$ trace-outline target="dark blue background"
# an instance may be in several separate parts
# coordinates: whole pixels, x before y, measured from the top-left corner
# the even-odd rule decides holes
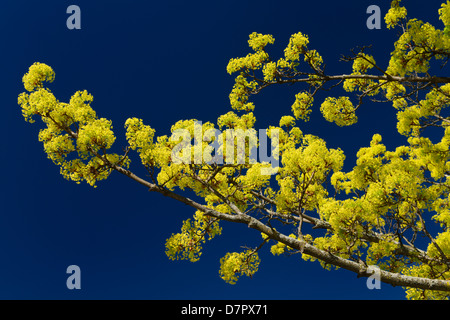
[[[196,263],[169,261],[164,252],[165,239],[180,229],[182,220],[195,213],[192,209],[157,194],[148,193],[147,189],[116,172],[95,189],[85,184],[78,185],[63,179],[55,165],[47,158],[36,136],[42,126],[39,121],[32,125],[25,123],[17,103],[17,96],[23,89],[21,78],[34,61],[50,64],[57,78],[49,87],[60,101],[68,101],[75,91],[87,89],[94,97],[93,107],[98,115],[112,120],[117,138],[115,146],[118,153],[125,144],[123,124],[128,117],[138,117],[157,130],[157,134],[168,134],[171,125],[180,119],[196,118],[204,122],[213,120],[230,110],[228,98],[234,78],[225,72],[230,58],[246,55],[251,49],[247,46],[248,35],[253,32],[273,34],[277,42],[267,50],[276,58],[281,56],[291,34],[300,31],[310,36],[310,47],[318,50],[325,59],[328,73],[351,73],[351,65],[337,60],[355,46],[374,44],[372,53],[379,64],[385,68],[397,31],[387,31],[383,21],[381,30],[368,30],[366,8],[372,4],[379,5],[383,17],[389,7],[389,1],[158,1],[8,1],[0,6],[2,116],[0,130],[2,192],[0,206],[0,299],[404,299],[404,290],[383,284],[381,290],[367,290],[366,281],[345,270],[325,271],[317,263],[305,262],[299,256],[273,257],[268,250],[262,250],[260,270],[252,279],[242,277],[235,286],[226,284],[218,275],[219,259],[229,251],[240,250],[241,245],[258,246],[261,236],[246,227],[223,223],[223,235],[208,243],[200,260]],[[355,163],[355,153],[360,147],[368,145],[373,134],[380,133],[389,149],[406,141],[396,133],[395,111],[389,104],[367,104],[358,111],[359,123],[349,128],[340,128],[323,120],[318,109],[326,93],[317,96],[310,123],[298,123],[304,132],[318,135],[326,140],[329,147],[341,147],[347,155],[345,166],[349,171]],[[302,87],[270,87],[255,98],[256,128],[265,128],[290,111],[294,96]],[[437,14],[441,1],[405,1],[410,15],[442,27]],[[71,263],[81,267],[81,290],[68,290],[66,269]],[[74,3],[81,8],[81,30],[68,30],[66,8]],[[144,176],[138,157],[134,156],[132,170]],[[342,93],[338,90],[330,94],[336,96]]]

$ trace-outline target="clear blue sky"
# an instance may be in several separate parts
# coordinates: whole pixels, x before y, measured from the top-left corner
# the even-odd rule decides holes
[[[268,51],[275,57],[281,56],[291,34],[300,31],[310,36],[310,47],[318,50],[324,58],[329,73],[349,73],[352,65],[338,62],[340,56],[356,46],[373,44],[372,54],[380,65],[386,66],[397,31],[389,31],[382,22],[382,30],[368,30],[366,8],[372,4],[379,5],[383,17],[389,7],[389,1],[285,1],[97,1],[34,1],[8,0],[1,3],[0,16],[1,61],[2,65],[1,92],[3,111],[0,129],[2,184],[0,207],[0,299],[404,299],[404,290],[383,284],[380,290],[367,290],[366,281],[345,270],[325,271],[317,263],[305,262],[299,256],[273,257],[267,249],[262,251],[260,270],[252,279],[244,277],[234,286],[226,284],[218,275],[219,259],[228,251],[239,250],[242,245],[259,245],[260,234],[245,227],[223,222],[223,235],[207,244],[199,262],[171,262],[164,253],[164,240],[181,229],[181,221],[195,213],[192,209],[157,194],[148,193],[147,189],[116,172],[95,189],[85,184],[78,185],[63,179],[58,168],[47,158],[37,137],[41,125],[38,121],[32,125],[25,123],[17,103],[17,95],[24,90],[20,79],[32,63],[38,61],[48,64],[55,70],[56,79],[49,87],[60,101],[68,101],[75,91],[87,89],[94,97],[93,107],[98,115],[112,120],[117,137],[115,148],[125,147],[123,124],[128,117],[140,117],[160,134],[166,134],[176,120],[194,118],[204,121],[216,121],[218,116],[230,110],[228,98],[234,78],[226,73],[226,66],[230,58],[246,55],[250,49],[246,43],[251,32],[271,33],[277,41]],[[318,110],[319,98],[309,123],[299,123],[302,131],[323,137],[330,147],[341,147],[346,153],[346,169],[351,169],[355,162],[355,151],[368,144],[373,133],[381,133],[389,149],[405,141],[395,132],[395,114],[391,106],[367,104],[358,112],[359,124],[349,128],[339,128],[323,120]],[[264,128],[289,112],[297,87],[278,87],[263,91],[255,100],[256,128]],[[442,2],[404,1],[411,15],[442,27],[436,12]],[[73,264],[81,268],[81,290],[67,290],[66,285],[66,267]],[[66,9],[71,3],[81,7],[81,30],[68,30]],[[132,171],[145,175],[135,156]]]

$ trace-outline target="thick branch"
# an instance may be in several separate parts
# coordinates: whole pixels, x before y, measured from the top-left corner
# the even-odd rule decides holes
[[[401,76],[379,75],[370,75],[366,74],[358,75],[350,75],[344,74],[342,75],[335,75],[331,76],[325,75],[318,75],[315,79],[307,78],[294,79],[282,80],[278,80],[277,83],[291,83],[300,82],[323,81],[335,80],[358,79],[362,79],[381,80],[401,82],[429,83],[450,83],[450,77],[445,77],[433,76],[429,77],[409,76],[399,77]]]

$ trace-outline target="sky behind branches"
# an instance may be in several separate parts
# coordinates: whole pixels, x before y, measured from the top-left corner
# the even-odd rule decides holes
[[[38,120],[32,125],[25,123],[17,103],[17,95],[24,91],[21,79],[32,63],[41,62],[50,65],[56,73],[55,81],[48,86],[60,101],[68,102],[74,92],[85,89],[95,97],[92,106],[98,115],[112,120],[117,139],[112,152],[119,152],[126,146],[124,124],[128,117],[137,117],[156,129],[156,135],[168,134],[172,124],[181,119],[194,119],[213,122],[230,110],[228,96],[235,78],[227,74],[226,67],[230,58],[245,56],[251,50],[246,42],[252,32],[273,34],[276,43],[266,48],[274,59],[281,57],[291,35],[300,31],[309,36],[309,48],[317,49],[324,59],[328,74],[351,73],[351,64],[338,61],[342,54],[349,55],[356,46],[373,45],[369,52],[380,66],[386,67],[398,30],[388,30],[383,21],[380,31],[366,28],[367,6],[379,5],[383,17],[389,8],[389,1],[189,1],[14,1],[3,1],[0,11],[0,28],[2,72],[1,87],[4,114],[0,126],[2,156],[0,160],[3,182],[0,206],[0,299],[404,299],[404,291],[382,283],[381,290],[368,290],[365,280],[346,270],[326,271],[317,263],[304,262],[299,255],[275,257],[270,254],[268,246],[259,253],[262,260],[259,270],[253,278],[242,277],[235,286],[227,284],[218,276],[219,260],[229,251],[239,251],[241,246],[257,246],[261,240],[260,234],[243,226],[222,222],[223,235],[206,244],[199,262],[169,261],[164,252],[165,239],[180,230],[182,221],[192,216],[194,210],[159,194],[149,193],[146,188],[115,172],[95,189],[84,183],[78,185],[63,179],[58,168],[47,158],[37,137],[41,124]],[[342,147],[346,155],[345,170],[352,170],[357,149],[369,145],[373,133],[380,133],[389,150],[407,141],[397,133],[395,113],[391,105],[367,103],[358,110],[359,123],[346,129],[324,121],[319,111],[320,102],[328,95],[339,96],[342,90],[319,93],[308,123],[296,122],[303,132],[318,135],[332,148]],[[256,130],[277,124],[280,116],[289,114],[295,96],[302,88],[294,86],[276,87],[268,88],[252,98],[255,103]],[[410,17],[415,17],[442,28],[437,12],[441,1],[404,1]],[[68,30],[66,8],[73,3],[81,8],[81,30]],[[81,268],[81,290],[68,290],[66,268],[73,263]],[[146,173],[137,156],[132,156],[132,171],[144,177]]]

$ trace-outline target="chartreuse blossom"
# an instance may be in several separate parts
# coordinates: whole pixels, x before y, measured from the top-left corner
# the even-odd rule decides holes
[[[344,80],[343,87],[347,92],[351,92],[357,90],[361,92],[366,92],[370,96],[378,94],[379,90],[375,81],[370,79],[352,78]],[[367,74],[367,71],[375,67],[376,64],[373,56],[363,53],[359,53],[353,61],[352,71],[352,75],[360,75]]]
[[[30,67],[28,72],[24,75],[22,79],[25,89],[30,92],[34,91],[37,88],[43,88],[43,82],[45,81],[49,82],[53,82],[55,77],[54,70],[53,72],[52,68],[45,64],[36,62]]]
[[[349,98],[349,97],[344,96],[337,98],[331,97],[327,97],[321,105],[320,110],[327,121],[336,123],[339,126],[348,126],[353,124],[357,122],[357,117],[355,113],[355,108]]]
[[[130,159],[106,151],[111,148],[115,140],[111,121],[104,118],[98,119],[95,112],[90,105],[94,98],[86,91],[78,91],[73,95],[68,103],[59,102],[51,92],[42,85],[44,81],[53,82],[55,75],[51,67],[42,63],[34,63],[23,77],[24,88],[30,93],[20,93],[18,102],[22,109],[22,113],[26,121],[34,122],[33,116],[40,116],[47,127],[39,132],[39,141],[43,142],[45,151],[50,159],[56,164],[61,166],[61,174],[67,179],[79,182],[84,180],[93,186],[98,181],[107,178],[112,169],[112,165],[119,163],[127,168]],[[67,159],[73,155],[76,159]]]
[[[405,18],[406,18],[407,12],[406,8],[405,7],[401,7],[399,4],[401,0],[395,0],[391,2],[391,7],[388,11],[388,12],[385,16],[385,21],[388,28],[392,28],[396,26],[399,22],[401,20]]]
[[[307,46],[309,42],[308,36],[299,32],[293,35],[292,35],[289,41],[288,45],[284,51],[284,59],[279,61],[279,66],[284,67],[294,67],[299,64],[296,62],[300,60],[300,55],[305,53],[307,50]]]
[[[265,35],[254,32],[250,36],[248,41],[249,45],[255,52],[249,54],[245,57],[241,58],[234,58],[229,61],[227,68],[227,72],[230,74],[238,71],[253,70],[261,68],[263,62],[268,59],[268,54],[264,50],[265,46],[270,43],[270,44],[274,44],[274,38],[270,35]]]
[[[235,252],[227,253],[224,257],[220,259],[220,267],[219,274],[222,279],[231,284],[235,284],[238,280],[240,276],[245,275],[251,277],[257,272],[260,263],[260,259],[257,253],[250,250],[247,250],[243,252]]]
[[[174,234],[166,241],[166,254],[171,260],[186,259],[190,260],[192,262],[198,261],[202,253],[202,244],[216,236],[221,234],[222,229],[219,225],[217,220],[206,215],[200,211],[196,211],[193,221],[190,218],[184,221],[180,233]]]
[[[301,119],[305,121],[309,121],[309,115],[312,111],[311,109],[314,99],[309,93],[305,92],[301,92],[295,95],[295,101],[291,108],[294,115],[296,119]]]
[[[444,34],[448,37],[450,37],[450,1],[448,0],[447,1],[447,2],[442,4],[440,9],[438,10],[439,14],[439,18],[443,23],[445,27],[444,30]]]

